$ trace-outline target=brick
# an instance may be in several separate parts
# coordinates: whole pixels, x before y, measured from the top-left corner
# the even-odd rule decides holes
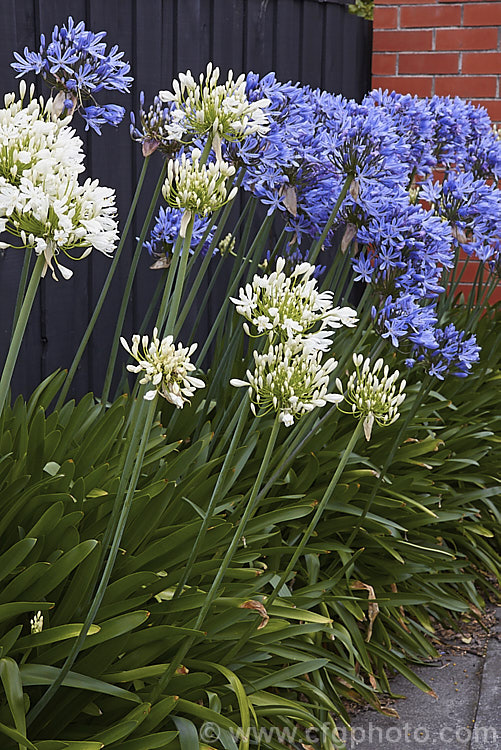
[[[494,290],[490,296],[488,301],[490,306],[501,301],[501,286],[498,285]]]
[[[461,26],[461,5],[455,5],[437,6],[436,4],[427,6],[410,6],[401,8],[400,25],[402,28],[407,27],[430,27],[434,28],[438,27]]]
[[[394,53],[375,53],[372,58],[372,71],[373,75],[396,75],[396,67],[397,55]]]
[[[420,96],[431,96],[433,77],[428,77],[378,76],[374,76],[372,80],[373,88],[379,88],[392,90],[404,94],[408,93]]]
[[[493,291],[488,300],[488,304],[491,306],[500,301],[501,299],[501,286],[497,286]],[[469,295],[472,288],[472,284],[460,284],[455,292],[457,293],[461,292],[464,296],[465,300],[468,300]],[[469,1],[475,1],[471,0]]]
[[[438,29],[436,32],[436,49],[439,50],[493,50],[497,49],[498,28],[455,29]]]
[[[491,118],[494,123],[501,123],[501,99],[494,100],[475,100],[473,103],[477,105],[484,106],[488,111]]]
[[[473,5],[469,3],[465,3],[464,8],[464,15],[463,26],[488,26],[501,25],[501,2],[480,2]]]
[[[464,52],[462,60],[462,74],[497,74],[501,72],[501,52]]]
[[[380,31],[376,29],[373,34],[373,50],[386,52],[395,51],[427,51],[432,49],[432,31]]]
[[[464,285],[469,284],[471,285],[475,280],[479,265],[480,265],[478,260],[471,258],[466,264],[462,251],[461,256],[459,261],[456,266],[455,273],[455,278],[458,278],[461,273],[461,284]]]
[[[399,57],[399,74],[457,74],[459,67],[459,55],[456,53],[442,53],[426,52],[421,54],[411,53],[407,54],[402,52]]]
[[[398,25],[398,9],[395,7],[375,7],[374,14],[373,29],[396,29]]]
[[[423,4],[430,4],[430,0],[375,0],[375,6],[376,8],[381,5],[389,5],[400,6],[410,4],[410,5]],[[457,3],[458,0],[453,1]]]
[[[496,97],[497,76],[471,77],[465,76],[447,77],[443,77],[437,77],[435,81],[435,93],[438,95],[448,95],[464,97],[468,98],[473,97]]]

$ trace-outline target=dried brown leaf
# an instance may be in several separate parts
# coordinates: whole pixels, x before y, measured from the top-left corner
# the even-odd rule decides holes
[[[297,196],[295,188],[289,185],[284,184],[281,189],[281,193],[284,204],[286,208],[293,216],[297,217]]]
[[[158,257],[156,261],[150,266],[150,269],[155,270],[161,270],[169,268],[171,261],[172,260],[165,255],[163,255]]]
[[[366,642],[370,641],[372,635],[373,625],[376,618],[379,612],[379,604],[375,601],[370,601],[376,599],[374,588],[370,585],[359,581],[355,581],[350,586],[351,589],[358,590],[364,590],[368,592],[369,596],[369,604],[368,609],[369,625],[366,636]]]
[[[261,622],[258,627],[258,630],[262,629],[266,626],[270,619],[266,609],[262,603],[256,600],[248,600],[239,605],[240,608],[256,610],[260,614],[262,618]]]

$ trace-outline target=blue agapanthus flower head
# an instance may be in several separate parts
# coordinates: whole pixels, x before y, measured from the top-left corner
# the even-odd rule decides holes
[[[160,207],[154,226],[150,234],[150,239],[144,243],[144,247],[158,263],[157,267],[167,267],[172,257],[172,251],[180,232],[183,211],[175,208],[167,207]],[[204,238],[209,224],[209,219],[195,215],[193,230],[190,247],[192,253]],[[211,231],[207,233],[201,252],[203,256],[208,252],[213,238],[215,227],[212,227]]]
[[[42,33],[38,52],[24,49],[24,57],[17,52],[13,52],[16,62],[10,64],[18,74],[17,77],[22,77],[32,72],[41,76],[52,88],[58,92],[55,98],[55,112],[64,116],[79,111],[86,123],[86,130],[90,127],[100,134],[102,124],[119,125],[126,111],[123,107],[112,104],[99,104],[95,97],[102,89],[115,90],[123,93],[128,92],[133,79],[129,74],[131,65],[122,59],[124,54],[114,45],[108,52],[104,40],[106,32],[102,31],[97,33],[87,30],[83,21],[76,23],[70,15],[66,25],[55,26],[48,42]]]
[[[427,351],[424,358],[429,374],[443,380],[446,375],[452,375],[458,377],[466,377],[471,369],[473,364],[479,360],[480,347],[478,346],[474,335],[469,335],[464,331],[458,331],[452,323],[442,328],[436,328],[434,332],[437,347],[432,351]]]
[[[145,109],[145,94],[141,90],[139,99],[140,105],[138,121],[132,111],[130,115],[130,133],[132,140],[142,143],[142,152],[145,157],[154,152],[157,148],[169,157],[178,151],[181,144],[173,138],[171,129],[173,102],[163,103],[159,96],[155,96],[148,109]]]

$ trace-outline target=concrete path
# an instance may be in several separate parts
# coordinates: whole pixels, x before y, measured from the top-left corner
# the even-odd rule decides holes
[[[354,716],[352,722],[352,732],[343,737],[347,750],[476,750],[501,750],[501,641],[492,636],[488,642],[485,656],[478,656],[466,653],[448,655],[430,665],[417,667],[413,670],[434,690],[438,698],[432,698],[398,675],[391,683],[394,694],[405,695],[406,699],[395,703],[400,719],[390,718],[372,710],[366,710]],[[494,632],[501,634],[501,607],[497,611],[497,624]]]

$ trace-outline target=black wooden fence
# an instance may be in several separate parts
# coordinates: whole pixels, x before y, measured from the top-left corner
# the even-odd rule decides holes
[[[237,74],[251,70],[262,74],[275,70],[280,81],[299,81],[358,99],[368,90],[370,78],[371,24],[348,13],[345,0],[0,0],[0,93],[15,90],[12,50],[37,49],[41,32],[49,35],[54,25],[64,23],[70,14],[76,21],[82,20],[94,31],[107,30],[107,44],[118,44],[131,64],[135,81],[129,97],[121,96],[114,101],[137,111],[139,90],[144,89],[147,103],[159,89],[169,89],[173,76],[189,68],[195,74],[203,70],[210,59],[224,71],[231,67]],[[96,250],[84,262],[71,264],[74,274],[71,280],[58,282],[45,278],[35,303],[13,381],[13,392],[28,395],[38,382],[56,368],[69,366],[98,296],[110,262]],[[130,141],[127,121],[117,129],[106,127],[101,137],[85,135],[88,173],[105,184],[116,188],[119,214],[123,223],[141,165],[140,147]],[[108,298],[72,388],[74,396],[101,388],[121,293],[128,273],[128,263],[139,228],[136,224],[120,263]],[[12,318],[23,253],[12,249],[0,254],[0,363],[4,361],[10,334]],[[145,255],[141,263],[129,305],[125,329],[127,337],[136,330],[147,307],[158,277],[149,267],[151,260]],[[144,214],[145,204],[139,206],[137,224]],[[107,92],[106,102],[114,100]],[[152,183],[157,175],[149,175]]]

